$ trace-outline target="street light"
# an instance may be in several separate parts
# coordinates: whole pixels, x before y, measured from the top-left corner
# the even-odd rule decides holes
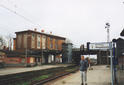
[[[106,25],[105,28],[106,30],[107,28],[107,42],[110,42],[110,36],[109,32],[110,24],[108,23],[104,24]]]
[[[110,40],[110,36],[109,32],[110,24],[107,22],[105,25],[105,29],[107,29],[107,41],[109,44]],[[108,53],[107,51],[107,64],[109,64]]]
[[[105,29],[107,29],[107,42],[108,42],[110,46],[109,45],[110,49],[109,47],[111,59],[111,80],[112,78],[111,82],[112,80],[111,84],[114,85],[114,81],[113,83],[114,79],[113,70],[113,61],[112,48],[112,42],[110,42],[110,37],[109,32],[110,24],[108,23],[106,23]],[[107,64],[108,62],[108,56],[107,58]]]

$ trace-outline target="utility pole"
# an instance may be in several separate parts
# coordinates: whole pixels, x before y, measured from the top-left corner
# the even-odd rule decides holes
[[[111,71],[111,85],[114,85],[114,81],[113,68],[113,58],[112,51],[113,53],[113,48],[112,44],[114,43],[110,42],[110,33],[109,32],[110,24],[108,23],[107,22],[105,27],[107,30],[107,43],[109,43],[109,49],[110,55],[110,59]],[[107,55],[107,65],[109,61],[109,60]],[[108,51],[107,50],[107,54],[108,56]]]
[[[41,62],[43,65],[43,48],[41,48],[42,53],[41,56]]]
[[[43,36],[41,36],[41,62],[43,65]]]
[[[27,51],[27,47],[28,41],[28,34],[26,32],[26,48],[25,52],[26,62],[26,67],[27,65],[28,58],[26,57],[28,57],[27,53],[28,55]]]
[[[105,29],[107,29],[107,43],[111,42],[110,41],[110,33],[109,32],[110,24],[108,23],[105,24]],[[108,52],[108,50],[106,56],[107,54],[107,63],[109,66],[109,61]]]

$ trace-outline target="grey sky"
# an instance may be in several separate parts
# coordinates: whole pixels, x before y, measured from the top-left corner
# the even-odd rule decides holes
[[[110,29],[111,39],[119,37],[119,35],[122,30],[124,26],[124,7],[123,0],[1,0],[0,4],[2,4],[7,7],[26,17],[32,21],[34,22],[32,23],[40,24],[41,27],[34,25],[20,17],[16,15],[1,7],[0,8],[0,29],[1,35],[5,35],[8,33],[13,33],[13,35],[15,31],[17,31],[29,29],[33,29],[37,27],[39,31],[43,29],[48,33],[51,31],[55,34],[66,37],[72,40],[74,44],[78,46],[83,43],[90,42],[105,42],[106,40],[106,35],[105,22],[109,22],[111,26]]]

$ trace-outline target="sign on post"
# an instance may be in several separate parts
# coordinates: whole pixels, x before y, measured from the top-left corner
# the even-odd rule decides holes
[[[105,42],[100,42],[102,43],[90,43],[89,46],[89,50],[109,50],[110,46],[109,48],[109,43]]]
[[[100,50],[105,51],[109,50],[110,52],[111,60],[110,58],[111,62],[111,85],[114,85],[114,81],[113,70],[113,62],[112,57],[113,59],[112,52],[112,42],[108,42],[94,43],[89,43],[88,41],[87,46],[88,48],[86,49],[93,50]],[[122,53],[123,54],[124,56],[124,53]]]

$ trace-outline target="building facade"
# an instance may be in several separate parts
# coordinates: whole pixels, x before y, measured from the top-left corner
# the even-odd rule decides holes
[[[29,30],[25,31],[16,32],[16,38],[14,38],[14,50],[23,51],[27,50],[25,49],[36,50],[42,49],[47,50],[60,50],[61,52],[62,48],[62,43],[66,42],[65,41],[65,38],[63,37],[57,36],[50,34],[46,34],[41,32],[37,32],[35,29],[35,31]]]
[[[62,44],[65,43],[65,38],[63,37],[58,36],[50,34],[47,34],[43,32],[38,32],[35,28],[34,32],[33,30],[29,30],[23,31],[15,32],[16,34],[16,38],[14,38],[14,44],[13,48],[15,52],[16,51],[20,53],[21,61],[22,59],[24,64],[25,63],[27,65],[37,65],[37,64],[39,65],[43,63],[54,63],[58,62],[59,63],[58,61],[62,61],[61,57],[62,51]]]

